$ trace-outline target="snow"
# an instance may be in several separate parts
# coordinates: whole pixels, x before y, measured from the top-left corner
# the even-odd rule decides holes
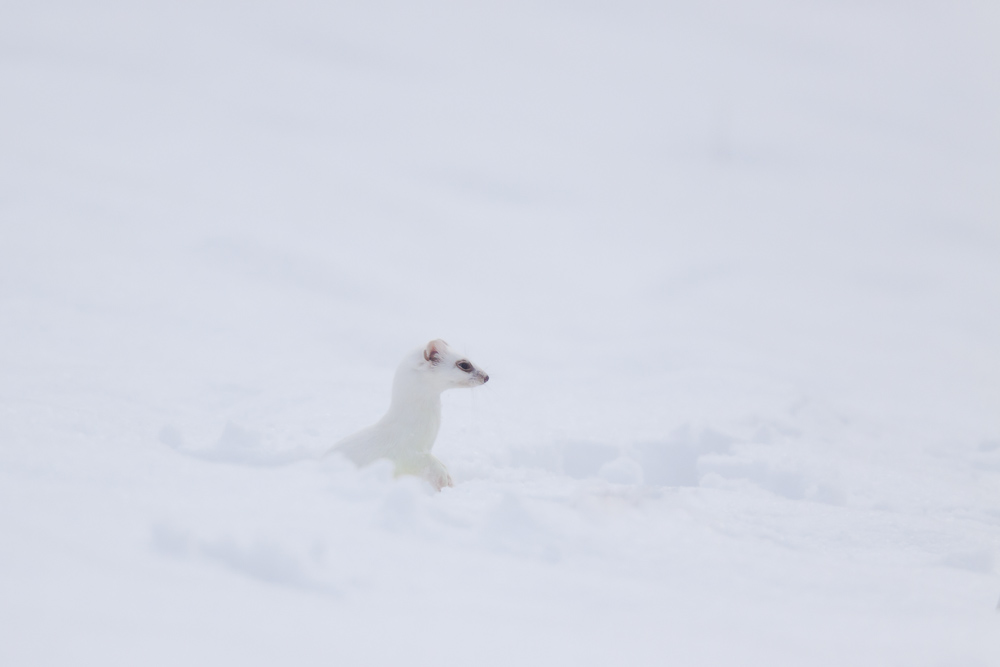
[[[514,665],[1000,665],[1000,307],[1000,13],[994,3],[799,2],[621,3],[245,3],[6,2],[0,33],[0,660],[3,665]],[[490,373],[488,386],[448,393],[436,452],[457,483],[439,494],[381,464],[359,471],[341,458],[318,456],[339,438],[375,421],[387,407],[393,369],[407,351],[441,336]]]

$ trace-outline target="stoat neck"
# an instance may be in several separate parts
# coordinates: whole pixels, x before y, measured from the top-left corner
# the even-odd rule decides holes
[[[411,414],[417,416],[440,415],[441,401],[440,394],[436,392],[423,392],[399,391],[394,388],[391,402],[388,413],[400,416]]]
[[[391,404],[388,411],[381,420],[382,424],[421,450],[429,452],[433,444],[440,426],[441,414],[441,405],[440,392],[411,377],[403,375],[396,378],[393,387]]]

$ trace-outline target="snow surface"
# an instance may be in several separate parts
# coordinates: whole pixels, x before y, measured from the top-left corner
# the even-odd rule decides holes
[[[0,665],[1000,665],[1000,165],[1000,5],[994,2],[423,2],[7,2],[0,18]],[[316,455],[384,412],[394,367],[405,352],[440,335],[491,373],[489,386],[446,394],[444,424],[435,452],[450,468],[457,486],[435,495],[422,482]]]

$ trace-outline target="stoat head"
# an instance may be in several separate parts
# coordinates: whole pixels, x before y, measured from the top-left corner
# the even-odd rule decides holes
[[[475,387],[486,383],[489,379],[488,374],[466,357],[451,349],[446,342],[441,339],[437,339],[429,342],[423,351],[423,360],[420,370],[429,375],[432,382],[442,390],[457,387]]]

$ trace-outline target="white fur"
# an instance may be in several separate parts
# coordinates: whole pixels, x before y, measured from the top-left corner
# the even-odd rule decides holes
[[[490,377],[464,356],[450,349],[443,340],[438,339],[406,356],[395,373],[390,409],[377,423],[347,437],[334,445],[331,451],[340,452],[360,467],[384,458],[393,462],[396,475],[410,474],[425,478],[437,489],[453,485],[447,468],[430,453],[439,429],[441,417],[440,393],[451,388],[480,386]],[[458,367],[459,363],[472,365],[472,370],[468,372]]]

